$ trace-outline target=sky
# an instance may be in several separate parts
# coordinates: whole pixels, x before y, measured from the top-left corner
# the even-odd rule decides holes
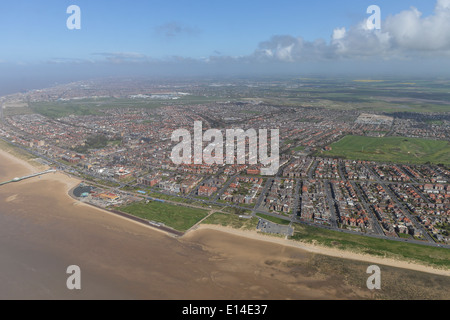
[[[388,73],[401,75],[448,76],[450,64],[450,0],[320,0],[314,1],[292,0],[208,0],[132,0],[17,0],[0,2],[0,91],[19,82],[23,89],[48,82],[117,75],[154,75],[187,76],[191,75],[314,74],[360,74],[368,77]],[[370,5],[377,5],[381,11],[381,29],[372,31],[367,28],[367,19],[372,15],[366,11]],[[80,7],[80,29],[69,30],[66,23],[71,14],[66,11],[71,4]]]

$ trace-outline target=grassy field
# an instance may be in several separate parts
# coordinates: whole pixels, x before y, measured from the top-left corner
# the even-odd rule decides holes
[[[380,137],[347,136],[339,141],[331,145],[332,150],[320,153],[321,156],[338,157],[354,160],[365,160],[385,162],[407,163],[420,164],[428,163],[437,164],[450,164],[450,143],[447,141],[440,141],[416,138],[394,137]]]
[[[239,216],[234,214],[229,214],[217,212],[210,216],[201,223],[206,224],[211,224],[231,227],[236,229],[255,230],[258,222],[257,218],[247,219],[239,218]]]
[[[72,115],[82,116],[83,115],[101,115],[105,114],[101,110],[109,108],[145,108],[149,109],[158,108],[169,104],[172,105],[183,105],[187,104],[192,105],[214,102],[220,99],[212,97],[212,98],[201,96],[186,96],[176,100],[163,100],[153,99],[149,100],[145,99],[131,99],[123,98],[119,99],[111,98],[89,98],[76,100],[44,102],[34,102],[30,104],[29,109],[25,110],[29,113],[29,110],[54,119]]]
[[[25,161],[37,168],[44,170],[47,166],[39,162],[37,157],[26,151],[9,143],[5,141],[0,139],[0,150],[2,150],[12,155],[17,158]]]
[[[168,204],[159,202],[150,202],[147,204],[143,202],[135,203],[119,209],[121,211],[148,220],[163,223],[167,226],[180,231],[186,231],[202,219],[207,216],[207,211],[205,210]]]
[[[268,215],[263,214],[259,213],[256,213],[257,216],[269,221],[276,223],[276,224],[287,225],[290,223],[289,221],[279,218]]]
[[[224,206],[222,210],[222,212],[231,213],[237,215],[249,215],[253,212],[250,210],[242,208],[230,207]]]
[[[219,210],[223,208],[222,206],[216,205],[211,204],[184,198],[175,196],[176,195],[172,196],[166,194],[155,192],[152,192],[148,193],[149,196],[158,199],[165,200],[182,203],[189,204],[197,206],[205,207],[206,208]],[[141,188],[137,188],[141,190],[143,189]]]
[[[35,158],[37,158],[36,157],[29,153],[19,148],[0,139],[0,150],[6,151],[7,152],[22,160],[29,161]]]
[[[450,249],[432,247],[381,239],[372,238],[368,237],[350,234],[298,224],[294,224],[295,232],[291,239],[309,243],[314,243],[325,246],[367,254],[391,258],[395,258],[404,260],[413,261],[423,264],[448,269],[450,268]]]
[[[293,147],[293,151],[301,151],[305,150],[305,147],[303,146],[298,146],[294,148]]]

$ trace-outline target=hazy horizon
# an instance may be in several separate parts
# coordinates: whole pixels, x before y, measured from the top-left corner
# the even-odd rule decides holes
[[[70,30],[67,24],[71,21],[71,14],[66,12],[73,3],[69,1],[49,1],[37,3],[27,0],[0,4],[0,12],[4,13],[0,23],[0,28],[8,31],[0,35],[3,50],[0,53],[0,95],[46,87],[58,83],[66,83],[85,79],[111,77],[230,77],[285,76],[304,77],[310,75],[333,77],[342,76],[369,78],[397,77],[401,78],[450,77],[450,0],[427,1],[423,0],[379,1],[362,1],[352,0],[337,3],[330,1],[309,2],[283,0],[274,4],[268,1],[247,1],[243,3],[232,0],[223,5],[199,0],[187,3],[179,0],[152,3],[137,0],[131,4],[121,1],[78,1],[80,29]],[[380,9],[380,28],[371,30],[366,23],[372,15],[366,11],[375,3]]]

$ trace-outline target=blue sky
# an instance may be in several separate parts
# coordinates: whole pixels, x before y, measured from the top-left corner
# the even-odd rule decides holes
[[[403,75],[414,73],[420,75],[450,74],[450,0],[319,0],[315,1],[293,0],[230,0],[226,1],[210,0],[132,0],[17,0],[0,2],[0,94],[2,88],[16,82],[24,89],[36,82],[42,83],[115,75],[219,75],[223,74],[282,73],[300,74],[313,73],[364,73],[369,74],[387,72]],[[381,8],[382,30],[369,31],[364,27],[369,15],[365,12],[370,5],[377,5]],[[81,10],[81,30],[70,30],[66,27],[67,9],[71,5],[78,5]]]
[[[168,56],[177,56],[199,58],[219,54],[233,56],[250,55],[260,43],[275,35],[290,35],[312,41],[321,38],[328,42],[334,29],[340,27],[349,27],[368,17],[365,11],[369,5],[376,4],[381,7],[383,18],[414,6],[425,14],[433,13],[434,2],[429,0],[388,1],[362,0],[339,1],[265,0],[222,1],[212,0],[176,0],[129,1],[115,0],[73,0],[69,1],[55,0],[46,1],[24,0],[2,1],[0,5],[0,26],[1,60],[26,62],[60,58],[84,59],[93,57],[94,53],[119,52],[128,52],[139,53],[155,58],[164,58]],[[67,30],[66,25],[67,14],[65,9],[72,4],[77,4],[81,9],[82,30]],[[178,33],[167,33],[172,28],[180,28]]]

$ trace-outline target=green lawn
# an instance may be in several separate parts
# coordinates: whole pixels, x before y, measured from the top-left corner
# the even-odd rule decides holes
[[[236,229],[255,230],[258,222],[256,218],[247,219],[241,218],[237,215],[233,214],[229,214],[217,212],[210,216],[201,223],[206,224],[211,224],[224,226],[228,226]]]
[[[120,208],[119,210],[126,213],[148,220],[162,223],[174,229],[181,231],[186,231],[202,219],[207,216],[207,211],[201,209],[179,206],[158,202],[150,202],[147,204],[143,201],[138,203],[134,203],[128,206]]]
[[[232,213],[236,215],[250,215],[252,211],[247,209],[242,208],[230,207],[223,207],[222,211],[228,213]]]
[[[450,269],[450,250],[445,248],[440,248],[388,240],[356,235],[298,224],[294,224],[295,231],[291,239],[309,243],[316,243],[323,246],[332,247],[344,250],[349,250],[361,253],[413,261],[446,269]]]
[[[176,202],[194,205],[212,209],[221,210],[222,206],[206,203],[199,201],[195,201],[191,199],[188,199],[180,197],[173,195],[173,196],[161,193],[155,192],[151,192],[147,195],[156,199],[166,200]]]
[[[7,152],[20,159],[27,161],[37,158],[35,156],[18,147],[15,146],[5,141],[0,139],[0,150],[2,150]]]
[[[450,164],[450,143],[446,141],[433,140],[416,138],[396,137],[375,137],[353,136],[347,136],[339,141],[331,145],[332,150],[320,153],[321,156],[338,157],[354,160],[365,160],[385,162],[423,164],[428,162],[434,164]]]
[[[291,222],[290,221],[275,217],[272,216],[259,213],[256,213],[257,216],[269,221],[276,223],[276,224],[287,225]]]
[[[398,235],[400,238],[409,239],[412,237],[408,234],[399,233]]]

